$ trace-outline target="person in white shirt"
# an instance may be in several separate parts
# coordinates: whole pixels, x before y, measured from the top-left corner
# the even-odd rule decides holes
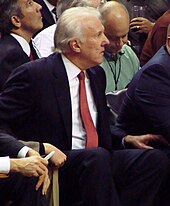
[[[40,32],[35,36],[33,40],[34,40],[35,46],[39,52],[38,51],[39,58],[48,56],[54,52],[54,35],[56,27],[56,24],[53,24]],[[84,6],[90,6],[96,8],[98,7],[106,1],[96,0],[59,0],[57,4],[57,13],[58,17],[67,9],[71,7]]]

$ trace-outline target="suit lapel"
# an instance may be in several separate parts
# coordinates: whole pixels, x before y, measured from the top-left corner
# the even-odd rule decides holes
[[[98,87],[96,75],[94,70],[90,69],[87,70],[87,71],[90,81],[91,89],[93,94],[94,100],[98,111],[99,108],[99,105],[100,101],[99,100]]]
[[[61,56],[56,54],[54,57],[55,59],[53,60],[54,64],[53,69],[53,83],[54,89],[58,103],[61,114],[64,124],[68,139],[69,143],[69,146],[71,146],[72,128],[72,118],[71,101],[69,84],[66,72],[65,67],[62,61]]]
[[[91,88],[93,95],[97,110],[98,114],[98,118],[97,125],[98,135],[99,133],[100,117],[100,116],[102,113],[101,109],[102,109],[103,106],[101,105],[102,103],[101,99],[101,95],[100,91],[101,93],[100,87],[101,81],[100,83],[97,77],[95,69],[88,69],[87,72],[89,76]]]
[[[51,13],[51,12],[43,1],[42,0],[41,6],[42,4],[42,10],[41,10],[43,18],[45,18],[45,19],[48,23],[49,24],[51,25],[55,23],[54,19]]]

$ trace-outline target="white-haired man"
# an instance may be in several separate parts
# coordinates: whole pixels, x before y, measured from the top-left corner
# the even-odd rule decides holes
[[[104,48],[109,42],[104,33],[104,28],[101,22],[101,17],[99,12],[95,9],[91,7],[77,7],[66,10],[59,18],[55,35],[55,44],[56,50],[60,53],[55,53],[46,58],[31,62],[20,67],[15,71],[5,86],[5,90],[0,97],[0,127],[3,131],[0,135],[0,141],[10,130],[17,137],[22,137],[24,140],[29,138],[43,142],[47,141],[62,150],[67,156],[67,160],[63,167],[59,168],[60,206],[66,206],[75,205],[77,200],[81,200],[83,206],[100,206],[143,205],[148,206],[153,205],[157,198],[169,171],[169,161],[163,153],[153,150],[124,150],[112,151],[113,147],[109,127],[108,118],[108,111],[105,99],[105,77],[103,69],[97,65],[103,61]]]
[[[53,53],[54,51],[54,35],[56,27],[56,24],[54,24],[43,30],[38,34],[35,36],[34,40],[37,50],[38,48],[39,53],[39,57],[46,57]],[[96,8],[105,1],[102,2],[101,0],[59,0],[57,4],[57,16],[59,17],[63,11],[64,12],[67,9],[71,7],[83,6],[90,6]]]

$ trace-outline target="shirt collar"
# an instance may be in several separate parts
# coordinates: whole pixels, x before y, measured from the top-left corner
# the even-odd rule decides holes
[[[52,11],[55,7],[50,3],[46,0],[43,0],[49,10]]]
[[[66,69],[67,74],[69,81],[70,81],[76,77],[78,76],[78,75],[81,71],[78,67],[71,62],[67,57],[62,54],[61,55],[62,59]]]
[[[14,37],[18,42],[21,46],[24,52],[29,56],[30,56],[30,47],[27,41],[22,37],[16,34],[12,33],[10,35]]]
[[[111,53],[107,51],[104,52],[104,54],[105,58],[109,61],[115,61],[116,63],[117,59],[121,58],[121,57],[124,53],[125,55],[124,44],[121,50],[117,55],[118,56],[115,56]]]

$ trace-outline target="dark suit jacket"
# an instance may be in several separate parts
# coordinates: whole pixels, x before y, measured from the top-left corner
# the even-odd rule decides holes
[[[17,137],[24,140],[31,140],[43,142],[48,142],[56,146],[62,150],[70,150],[72,145],[72,117],[70,93],[68,80],[65,68],[60,55],[54,54],[47,58],[43,58],[23,65],[16,70],[10,77],[6,83],[4,92],[0,96],[0,126],[2,130],[8,132],[10,131]],[[106,82],[103,70],[99,67],[95,67],[88,70],[88,73],[90,80],[92,90],[96,104],[98,115],[97,129],[99,137],[99,146],[109,149],[111,148],[111,142],[109,126],[107,119],[107,112],[108,112],[105,99],[105,88]],[[7,145],[10,141],[10,137],[9,136],[6,140]],[[0,142],[3,137],[5,135],[0,135]],[[16,144],[18,143],[13,141],[12,144]]]
[[[3,86],[9,75],[15,68],[29,61],[31,61],[30,60],[26,53],[25,53],[20,45],[15,38],[10,35],[6,35],[8,36],[4,36],[0,41],[0,91],[1,91]]]
[[[113,130],[115,135],[121,140],[122,137],[128,134],[145,134],[149,133],[156,134],[160,134],[164,136],[170,143],[170,57],[165,46],[163,46],[155,55],[134,77],[128,88],[122,107],[117,120],[116,126]]]
[[[51,12],[46,5],[43,0],[33,0],[42,6],[41,15],[42,13],[43,20],[42,18],[43,24],[43,28],[41,29],[44,29],[54,24],[55,24],[55,22],[52,14],[51,13]]]

